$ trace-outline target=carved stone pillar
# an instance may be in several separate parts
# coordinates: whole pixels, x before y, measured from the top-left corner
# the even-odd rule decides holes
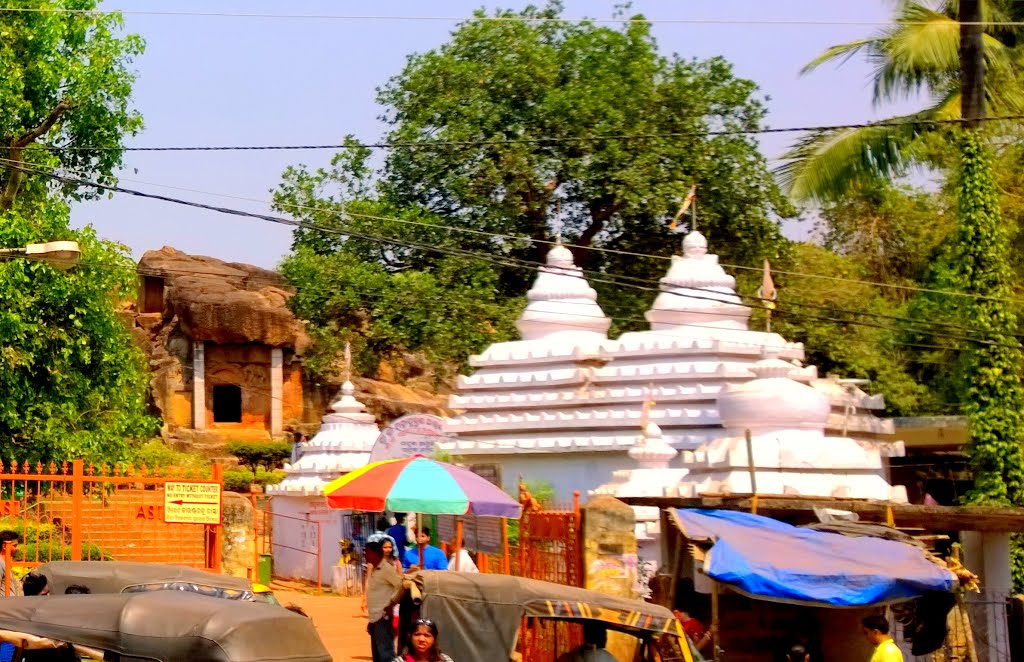
[[[197,430],[204,430],[206,426],[205,370],[205,343],[201,341],[193,341],[193,427]]]
[[[272,437],[283,434],[283,352],[281,348],[272,348],[270,366],[271,400],[271,427],[270,432]]]

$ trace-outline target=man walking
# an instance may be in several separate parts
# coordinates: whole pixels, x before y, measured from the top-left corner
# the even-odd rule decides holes
[[[7,597],[14,596],[19,594],[18,583],[11,575],[9,579],[9,588],[7,587],[8,577],[8,569],[6,564],[6,560],[9,555],[12,559],[18,549],[21,537],[17,532],[10,530],[0,531],[0,591]]]
[[[880,614],[876,614],[862,618],[862,630],[865,637],[874,647],[874,651],[869,662],[903,662],[903,655],[889,634],[889,623],[886,617]]]
[[[442,570],[448,570],[448,561],[444,553],[440,548],[430,545],[431,532],[430,527],[417,527],[417,546],[409,549],[402,559],[403,566],[407,569]]]
[[[391,562],[384,562],[382,544],[378,541],[366,542],[365,557],[371,572],[367,587],[367,600],[368,630],[371,640],[371,649],[373,662],[393,662],[395,657],[394,634],[392,620],[394,606],[400,600],[403,590],[403,579]]]

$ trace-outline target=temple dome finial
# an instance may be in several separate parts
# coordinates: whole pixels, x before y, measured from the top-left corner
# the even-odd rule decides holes
[[[707,254],[708,246],[707,239],[699,232],[695,231],[687,234],[684,238],[682,244],[684,257],[699,258]]]
[[[575,265],[572,252],[559,242],[552,246],[546,257],[546,266],[541,267],[533,286],[527,294],[528,304],[515,324],[524,340],[534,340],[556,335],[574,336],[578,339],[604,340],[611,322],[596,302],[598,294],[587,282],[581,269]]]
[[[718,256],[708,253],[708,241],[700,232],[690,232],[683,240],[683,256],[674,256],[667,274],[660,281],[660,292],[651,308],[645,315],[653,330],[692,331],[693,327],[707,327],[745,330],[751,313],[750,308],[743,305],[735,290],[735,279],[726,273],[718,263]]]

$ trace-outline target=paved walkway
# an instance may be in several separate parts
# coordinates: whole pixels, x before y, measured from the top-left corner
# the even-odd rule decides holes
[[[366,616],[361,613],[359,597],[341,597],[325,592],[319,596],[310,592],[281,587],[274,583],[274,594],[283,605],[294,604],[301,606],[312,619],[324,643],[335,662],[342,662],[372,660],[370,652],[369,637],[366,631]]]

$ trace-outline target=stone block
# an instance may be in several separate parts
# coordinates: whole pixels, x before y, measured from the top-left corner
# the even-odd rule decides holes
[[[161,313],[140,313],[135,316],[135,320],[137,325],[142,328],[151,331],[162,323],[163,317]]]
[[[222,503],[222,571],[226,574],[241,577],[247,576],[252,567],[255,547],[254,528],[254,511],[251,501],[239,493],[224,492]]]

